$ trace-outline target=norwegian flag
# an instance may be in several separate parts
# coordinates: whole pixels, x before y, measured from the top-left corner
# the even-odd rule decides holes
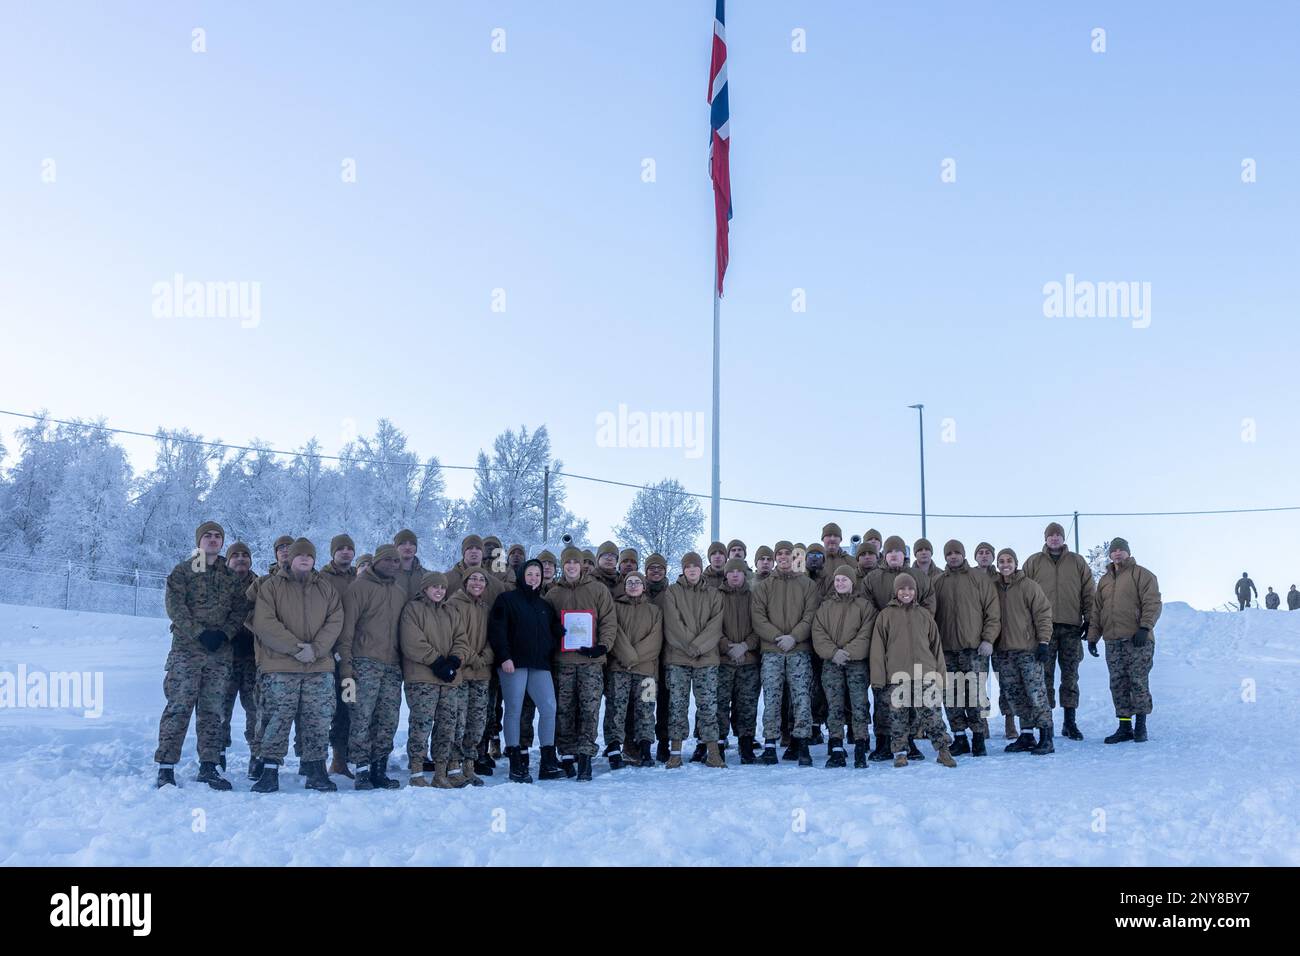
[[[716,237],[716,270],[717,294],[721,296],[729,255],[728,244],[729,222],[732,217],[732,207],[729,162],[729,111],[727,77],[727,52],[725,36],[725,0],[717,0],[711,61],[708,100],[711,107],[710,174],[714,189]]]

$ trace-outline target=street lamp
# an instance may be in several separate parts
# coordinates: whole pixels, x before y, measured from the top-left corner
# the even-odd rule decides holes
[[[918,410],[918,423],[919,431],[918,436],[920,451],[921,502],[922,538],[927,537],[926,518],[925,477],[924,446],[923,404],[914,404],[907,407]]]

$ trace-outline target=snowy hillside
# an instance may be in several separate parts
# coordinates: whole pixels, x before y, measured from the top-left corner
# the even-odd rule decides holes
[[[86,718],[80,709],[0,709],[0,864],[134,865],[287,864],[725,864],[1300,865],[1295,796],[1300,777],[1289,748],[1300,716],[1300,613],[1254,610],[1239,614],[1208,613],[1171,603],[1158,625],[1150,743],[1103,746],[1101,738],[1115,728],[1103,659],[1084,658],[1079,724],[1088,738],[1080,743],[1058,738],[1054,757],[1003,754],[999,738],[989,759],[959,758],[956,771],[939,767],[925,742],[926,762],[903,769],[873,763],[864,771],[822,769],[825,748],[814,747],[815,768],[749,766],[712,770],[697,766],[610,771],[600,758],[592,784],[561,781],[522,787],[504,782],[504,763],[485,788],[356,793],[344,779],[338,794],[306,793],[290,768],[277,795],[248,793],[242,710],[235,709],[234,793],[220,794],[194,783],[193,725],[175,790],[154,791],[154,753],[168,637],[165,620],[0,605],[0,672],[102,671],[102,716]],[[395,756],[404,760],[405,708]]]

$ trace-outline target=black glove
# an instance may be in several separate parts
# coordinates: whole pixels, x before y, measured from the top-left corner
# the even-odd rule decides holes
[[[597,644],[590,648],[579,648],[576,653],[591,659],[599,658],[607,653],[607,648],[602,644]]]
[[[1078,637],[1085,640],[1090,630],[1090,622],[1085,619],[1079,629]]]
[[[1097,642],[1093,641],[1088,641],[1088,649],[1091,656],[1098,657],[1100,656],[1099,652],[1097,648]]]
[[[449,683],[454,680],[459,664],[459,659],[454,657],[450,658],[440,656],[431,664],[431,669],[435,676],[445,683]],[[450,662],[456,661],[455,666]]]
[[[254,655],[254,634],[246,627],[242,625],[232,641],[233,650],[235,655],[243,657]]]
[[[1148,628],[1140,627],[1132,638],[1132,645],[1139,648],[1145,646],[1148,640],[1150,632]]]
[[[1035,653],[1036,660],[1040,663],[1045,663],[1049,657],[1049,645],[1041,642],[1037,647]]]
[[[225,633],[218,629],[206,629],[198,635],[199,642],[210,652],[215,652],[226,639]]]

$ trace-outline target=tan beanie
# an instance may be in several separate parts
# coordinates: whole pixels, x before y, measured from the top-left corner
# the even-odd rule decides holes
[[[198,526],[195,532],[195,545],[198,546],[204,534],[210,532],[215,532],[221,535],[224,541],[224,530],[220,524],[214,521],[205,521]]]
[[[682,556],[681,563],[683,570],[687,567],[693,565],[697,567],[702,567],[703,563],[701,558],[697,553],[692,551],[687,553]]]
[[[355,551],[355,544],[352,538],[345,533],[336,535],[331,539],[330,546],[330,553],[332,557],[339,549],[347,548]]]
[[[405,543],[418,544],[417,537],[414,532],[409,529],[402,529],[393,537],[393,544],[397,546]]]
[[[900,536],[892,535],[884,541],[883,552],[887,554],[891,552],[897,551],[901,552],[906,550],[905,542]]]
[[[313,543],[308,539],[304,537],[300,537],[294,541],[290,551],[290,559],[305,555],[309,555],[314,561],[316,558],[316,549]]]
[[[963,544],[959,541],[955,539],[950,539],[944,546],[944,556],[955,552],[961,554],[964,558],[966,554]]]
[[[838,524],[832,522],[824,525],[820,537],[823,539],[829,535],[833,535],[842,539],[843,537],[842,530]]]

